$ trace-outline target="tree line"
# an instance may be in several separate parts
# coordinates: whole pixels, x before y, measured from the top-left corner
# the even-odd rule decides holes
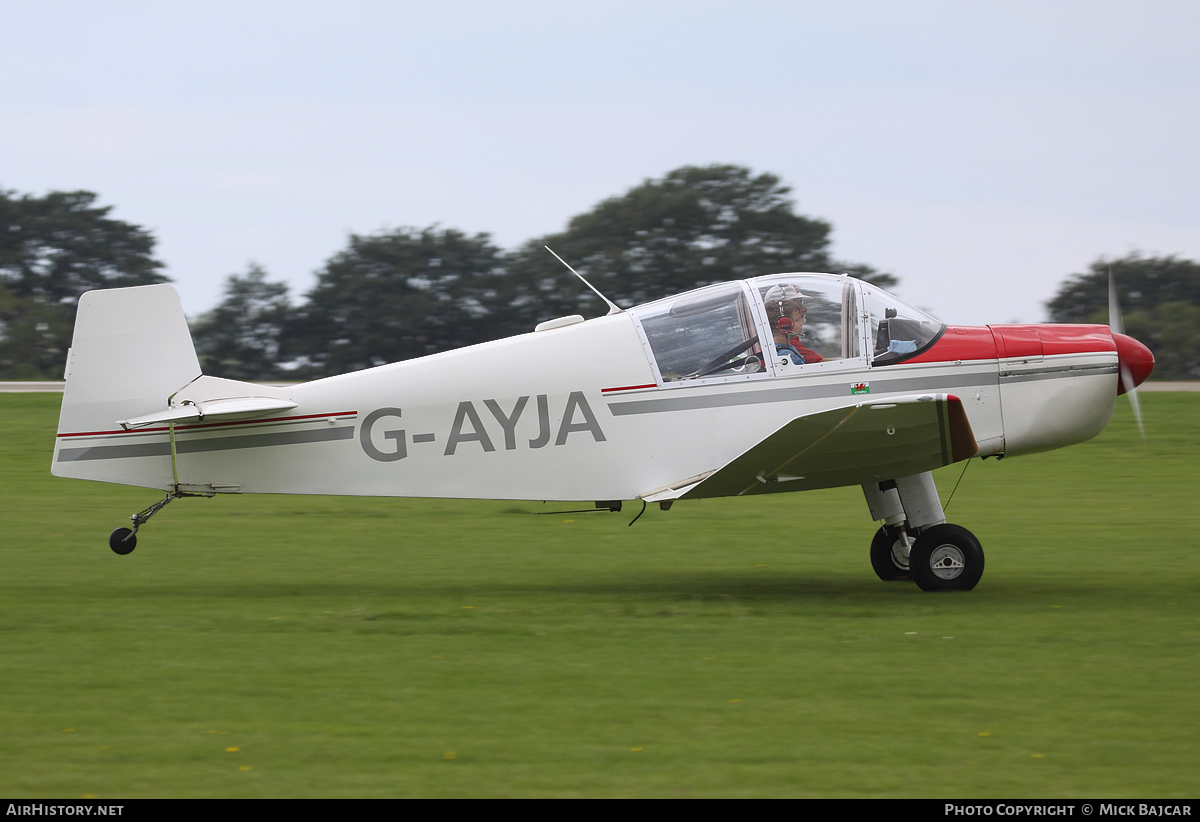
[[[1061,285],[1057,293],[1047,304],[1051,321],[1067,323],[1108,323],[1109,281],[1110,273],[1116,284],[1125,333],[1144,343],[1154,354],[1156,361],[1152,379],[1165,380],[1200,380],[1200,263],[1172,256],[1146,257],[1134,252],[1120,259],[1100,258],[1091,264],[1089,271],[1074,275]]]
[[[626,307],[715,282],[786,271],[845,271],[887,289],[897,280],[868,266],[835,260],[830,253],[830,223],[795,213],[789,189],[774,175],[731,165],[685,166],[634,187],[571,219],[563,232],[533,239],[510,251],[497,247],[489,236],[436,226],[355,235],[317,271],[317,282],[295,305],[287,288],[254,263],[226,279],[221,303],[193,321],[193,335],[205,374],[244,380],[295,379],[332,375],[528,332],[540,321],[570,314],[601,315],[608,307],[544,249],[548,245],[613,301]],[[79,297],[85,290],[164,282],[163,265],[153,257],[154,238],[142,228],[112,218],[91,192],[54,192],[38,197],[0,190],[0,379],[60,379]],[[1182,259],[1130,257],[1100,262],[1066,282],[1048,306],[1055,322],[1107,321],[1107,269],[1111,265],[1121,290],[1127,331],[1147,343],[1159,359],[1157,378],[1200,378],[1200,264]]]
[[[108,217],[111,207],[96,207],[97,195],[85,191],[49,193],[42,198],[0,190],[0,379],[61,379],[73,329],[77,298],[87,290],[166,282],[162,263],[153,257],[154,238],[142,228]]]
[[[887,287],[896,280],[869,267],[838,262],[830,256],[830,224],[795,213],[789,190],[777,177],[734,166],[683,167],[605,201],[570,220],[564,232],[532,239],[512,251],[503,251],[485,234],[470,235],[449,227],[407,228],[355,236],[317,272],[317,283],[294,308],[283,285],[271,282],[258,266],[227,279],[225,300],[195,323],[196,346],[206,370],[232,378],[311,377],[342,373],[531,331],[538,322],[571,314],[598,316],[608,307],[545,249],[552,248],[610,299],[626,307],[711,283],[780,271],[847,270]]]

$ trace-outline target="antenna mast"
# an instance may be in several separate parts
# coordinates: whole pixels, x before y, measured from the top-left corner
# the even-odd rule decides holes
[[[610,307],[606,316],[624,311],[611,301],[600,292],[572,267],[548,246],[543,246],[598,296]]]

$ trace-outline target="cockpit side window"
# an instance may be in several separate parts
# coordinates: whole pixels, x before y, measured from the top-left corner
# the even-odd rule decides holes
[[[871,337],[874,342],[872,365],[889,365],[904,361],[929,348],[943,333],[945,325],[929,315],[902,302],[890,294],[869,284],[865,289],[871,325]]]
[[[764,373],[761,344],[742,284],[724,284],[632,309],[651,351],[663,383],[745,376]]]
[[[844,277],[806,276],[770,277],[756,280],[752,283],[762,300],[767,320],[773,335],[771,349],[777,366],[786,371],[793,366],[804,365],[856,356],[857,352],[853,330],[853,289],[848,287]],[[847,295],[850,301],[850,315],[846,313]]]

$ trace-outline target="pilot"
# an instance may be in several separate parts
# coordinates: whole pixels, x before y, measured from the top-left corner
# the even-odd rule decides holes
[[[786,284],[770,288],[763,297],[769,322],[771,323],[777,354],[780,358],[796,365],[820,362],[824,359],[820,354],[802,345],[800,340],[807,311],[804,301],[805,297],[795,286]]]

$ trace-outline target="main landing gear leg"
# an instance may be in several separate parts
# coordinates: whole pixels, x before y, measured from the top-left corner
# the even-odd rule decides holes
[[[894,482],[888,483],[869,483],[862,486],[874,519],[883,521],[883,525],[876,534],[871,544],[870,555],[872,567],[881,580],[892,581],[910,578],[909,559],[912,546],[904,510]]]
[[[924,473],[879,483],[869,483],[862,486],[873,518],[884,523],[872,541],[870,554],[872,565],[878,576],[885,581],[910,578],[924,591],[970,590],[979,582],[984,568],[984,554],[978,539],[965,528],[947,523],[931,473]]]

